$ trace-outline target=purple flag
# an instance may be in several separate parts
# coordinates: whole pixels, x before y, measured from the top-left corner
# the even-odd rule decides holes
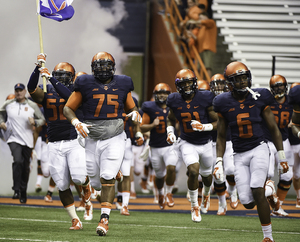
[[[73,17],[74,13],[74,8],[70,4],[74,1],[72,0],[40,0],[39,8],[38,11],[41,16],[52,19],[58,21],[68,20],[69,19]]]

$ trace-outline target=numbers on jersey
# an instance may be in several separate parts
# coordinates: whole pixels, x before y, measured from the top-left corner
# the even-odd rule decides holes
[[[244,138],[249,138],[253,136],[253,133],[252,124],[250,120],[245,120],[245,119],[250,117],[249,113],[241,113],[237,115],[237,124],[239,128],[239,137]]]
[[[279,128],[283,129],[284,128],[289,124],[290,118],[290,113],[287,111],[281,111],[280,114],[280,119],[279,116],[279,111],[272,110],[273,114],[274,114],[275,120]]]
[[[47,109],[52,109],[53,113],[53,116],[48,118],[50,122],[51,121],[62,120],[66,120],[66,118],[63,114],[63,109],[65,105],[65,100],[63,99],[47,99]],[[56,103],[62,103],[57,107]]]
[[[159,120],[159,125],[156,126],[156,132],[159,133],[165,133],[166,131],[166,124],[164,116],[158,116]]]
[[[187,123],[190,123],[192,119],[192,114],[187,112],[185,113],[181,113],[182,122],[184,130],[185,133],[190,132],[194,132],[192,128],[188,128],[187,125]],[[200,122],[201,123],[200,119],[199,114],[198,112],[193,112],[193,116],[194,116],[193,120],[196,120]]]
[[[105,98],[107,98],[107,102],[106,100],[108,106],[114,106],[114,112],[112,113],[107,113],[107,118],[114,118],[118,116],[118,112],[119,104],[117,100],[118,100],[118,95],[110,94],[104,95],[106,94],[94,94],[93,97],[93,99],[99,99],[94,115],[94,117],[99,117],[101,110],[103,106],[103,104],[105,100]]]

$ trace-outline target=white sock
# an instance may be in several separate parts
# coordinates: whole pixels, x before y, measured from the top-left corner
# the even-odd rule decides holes
[[[262,229],[264,236],[264,238],[270,238],[273,242],[272,231],[272,227],[270,223],[269,225],[265,226],[262,225]]]
[[[173,190],[174,185],[171,186],[167,185],[166,186],[166,194],[171,193],[172,193],[172,188]]]
[[[36,185],[41,185],[42,181],[43,175],[37,175],[37,178]]]
[[[198,201],[198,189],[194,190],[189,190],[190,197],[191,203],[191,207],[198,206],[199,206]]]
[[[130,193],[128,192],[122,192],[122,206],[128,206],[129,201],[130,197]]]
[[[76,219],[80,220],[76,213],[75,207],[74,203],[73,205],[66,207],[65,208],[65,209],[70,217],[71,219],[78,218]]]

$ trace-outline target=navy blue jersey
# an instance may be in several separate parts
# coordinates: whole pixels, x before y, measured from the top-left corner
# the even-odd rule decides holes
[[[206,143],[212,139],[211,132],[202,132],[194,131],[191,126],[191,120],[196,120],[204,124],[209,123],[209,118],[207,110],[208,107],[212,106],[212,102],[214,98],[214,94],[209,91],[196,91],[194,98],[190,101],[185,101],[179,93],[171,93],[168,97],[167,101],[167,105],[173,112],[176,118],[179,122],[181,131],[180,138],[190,143],[200,145]]]
[[[166,141],[167,137],[166,129],[167,125],[167,118],[169,110],[169,108],[161,108],[161,107],[157,105],[155,101],[147,101],[142,104],[142,108],[141,108],[143,112],[149,115],[150,119],[150,123],[152,123],[156,117],[158,117],[160,121],[158,126],[150,130],[150,138],[149,145],[152,147],[157,147],[155,148],[170,146]]]
[[[57,141],[75,139],[77,138],[77,133],[74,127],[66,118],[63,114],[63,109],[67,101],[61,97],[56,91],[54,87],[49,83],[47,86],[47,93],[44,93],[44,98],[42,103],[44,110],[44,115],[46,119],[48,127],[47,128],[47,134],[49,142],[53,142]],[[42,86],[39,87],[43,88]]]
[[[297,85],[295,86],[289,90],[288,99],[288,103],[292,105],[296,104],[300,105],[300,94],[299,96],[300,90],[300,85]]]
[[[103,84],[96,79],[93,75],[80,75],[76,80],[74,86],[74,91],[79,91],[82,96],[82,108],[84,120],[100,120],[115,119],[122,118],[122,114],[124,111],[124,104],[127,98],[128,93],[134,89],[132,80],[130,77],[123,75],[114,75],[110,83],[106,84]]]
[[[288,131],[288,125],[292,116],[293,109],[292,105],[288,104],[287,95],[286,98],[285,102],[281,104],[277,102],[275,98],[273,98],[273,101],[271,105],[270,103],[270,108],[275,116],[275,120],[277,124],[282,136],[282,140],[286,140],[289,136]],[[264,120],[263,124],[263,128],[265,136],[265,137],[268,141],[272,141],[272,138],[269,130],[266,125]]]
[[[249,93],[244,100],[240,101],[234,98],[231,92],[223,93],[215,97],[213,104],[215,112],[220,113],[227,122],[231,130],[231,135],[233,144],[233,148],[235,152],[242,152],[250,150],[258,146],[261,142],[266,141],[264,135],[262,127],[262,113],[266,107],[273,103],[273,97],[269,90],[264,88],[258,88],[252,90],[261,94],[261,96],[256,100],[253,99],[251,94]]]

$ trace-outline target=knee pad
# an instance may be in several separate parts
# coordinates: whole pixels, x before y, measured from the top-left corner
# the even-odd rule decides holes
[[[292,180],[287,181],[281,180],[279,180],[279,182],[277,186],[278,188],[283,190],[288,191],[290,189],[292,182]]]
[[[86,180],[86,176],[76,176],[76,175],[72,177],[72,181],[77,185],[81,185],[84,184]]]
[[[214,189],[217,193],[218,195],[224,192],[225,192],[226,188],[226,183],[224,182],[220,184],[217,184],[215,181],[214,183]]]

